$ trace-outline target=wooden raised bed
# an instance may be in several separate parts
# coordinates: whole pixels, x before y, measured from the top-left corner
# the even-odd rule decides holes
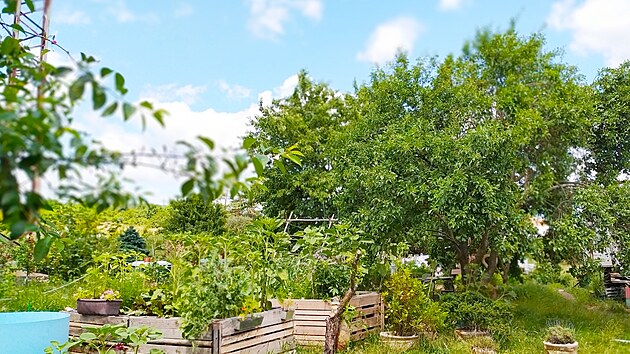
[[[342,346],[350,341],[356,341],[364,338],[370,333],[378,333],[383,331],[384,323],[384,315],[382,299],[379,293],[371,292],[360,292],[350,300],[350,305],[356,309],[357,315],[349,322],[342,323],[339,340]],[[325,337],[326,321],[332,310],[336,308],[338,302],[302,299],[303,300],[292,300],[292,305],[295,309],[294,319],[295,327],[294,333],[296,342],[301,345],[323,345]]]
[[[73,313],[70,320],[70,336],[77,336],[83,331],[82,326],[101,326],[105,324],[117,324],[122,323],[129,327],[148,326],[160,330],[163,334],[162,338],[151,341],[140,348],[140,353],[147,353],[151,349],[161,349],[167,354],[250,354],[289,353],[295,350],[295,342],[293,334],[294,320],[282,320],[282,309],[273,309],[262,313],[264,317],[261,325],[251,329],[242,331],[237,331],[238,321],[237,317],[215,321],[209,325],[209,332],[200,338],[193,342],[183,338],[179,328],[180,318],[168,318],[125,316],[86,316]]]

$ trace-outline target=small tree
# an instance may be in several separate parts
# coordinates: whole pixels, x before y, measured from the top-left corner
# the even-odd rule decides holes
[[[146,255],[150,253],[146,248],[146,243],[143,237],[142,238],[134,227],[129,227],[119,236],[118,240],[120,244],[120,249],[124,251],[133,251],[141,253]]]
[[[170,202],[171,213],[164,226],[166,230],[173,232],[189,232],[193,234],[206,233],[210,233],[214,235],[219,235],[225,233],[225,226],[227,217],[227,213],[222,205],[209,201],[197,194],[193,194],[184,199],[174,200]]]

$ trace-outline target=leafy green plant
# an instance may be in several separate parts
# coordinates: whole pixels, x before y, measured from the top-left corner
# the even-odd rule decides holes
[[[442,307],[446,310],[451,325],[457,328],[471,330],[491,331],[494,335],[503,336],[509,333],[509,326],[512,316],[509,305],[501,300],[493,300],[488,298],[477,292],[471,291],[467,291],[462,293],[445,294],[441,298]]]
[[[163,317],[171,317],[177,315],[177,312],[173,303],[173,293],[168,288],[154,288],[142,293],[135,300],[128,311],[125,311],[126,314],[140,316],[145,315]]]
[[[147,343],[150,340],[159,339],[162,335],[161,331],[145,326],[137,327],[127,327],[123,324],[106,324],[100,327],[84,327],[84,332],[80,334],[78,338],[70,340],[62,344],[56,341],[51,341],[51,346],[45,349],[45,354],[62,353],[67,353],[69,349],[76,347],[93,351],[99,354],[138,353],[140,346]],[[164,351],[157,349],[151,349],[148,354],[163,354]]]
[[[216,253],[207,257],[207,262],[197,267],[190,269],[185,280],[180,286],[174,298],[174,304],[182,319],[181,329],[184,337],[190,339],[195,339],[205,332],[213,319],[226,318],[237,316],[247,297],[252,295],[253,283],[248,271],[242,267],[232,265],[228,259],[222,259]]]
[[[387,326],[394,335],[407,336],[425,333],[431,336],[443,328],[445,324],[446,314],[440,307],[438,303],[432,301],[427,294],[427,290],[421,281],[411,276],[411,269],[404,267],[400,267],[385,284],[385,290],[383,294],[384,303],[386,308],[386,316]]]
[[[545,337],[545,341],[555,344],[569,344],[575,342],[575,333],[573,329],[558,325],[556,326],[552,326],[547,328]]]

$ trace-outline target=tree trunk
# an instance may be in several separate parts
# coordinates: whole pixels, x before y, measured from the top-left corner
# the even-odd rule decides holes
[[[483,284],[487,284],[491,281],[493,276],[497,269],[498,261],[498,253],[497,251],[493,249],[490,253],[486,273],[483,280],[482,281]]]
[[[335,354],[337,350],[339,339],[339,333],[342,316],[346,308],[356,291],[357,285],[358,264],[361,253],[357,252],[353,261],[352,266],[349,289],[346,292],[340,301],[336,309],[334,309],[329,317],[326,321],[326,327],[324,348],[323,353],[326,354]]]

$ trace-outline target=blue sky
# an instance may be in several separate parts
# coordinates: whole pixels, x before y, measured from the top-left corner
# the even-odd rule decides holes
[[[367,0],[54,0],[50,31],[59,43],[72,53],[85,52],[98,58],[102,64],[122,72],[127,79],[131,99],[150,99],[171,112],[166,130],[151,126],[144,134],[136,125],[103,120],[81,108],[78,113],[83,128],[114,148],[124,149],[166,145],[201,134],[211,136],[222,146],[235,145],[246,130],[246,121],[256,114],[257,101],[286,95],[292,90],[296,72],[305,68],[315,80],[327,82],[335,89],[350,91],[354,81],[365,82],[375,65],[384,65],[400,47],[414,57],[459,53],[464,42],[474,36],[475,30],[484,27],[506,29],[512,17],[517,19],[517,30],[525,34],[540,30],[546,35],[549,49],[560,48],[564,50],[564,61],[577,66],[590,83],[600,67],[618,64],[630,57],[630,42],[626,36],[630,31],[630,0]],[[136,169],[128,172],[130,177],[154,192],[153,201],[163,202],[177,193],[177,185],[171,177]],[[62,63],[66,60],[62,52],[58,51],[48,57],[51,62]]]

